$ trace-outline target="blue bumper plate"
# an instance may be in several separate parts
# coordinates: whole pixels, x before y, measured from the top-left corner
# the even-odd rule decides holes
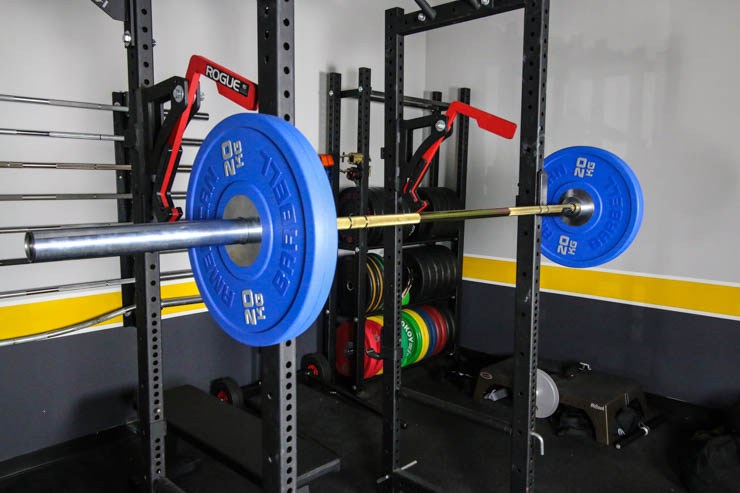
[[[567,216],[547,216],[542,219],[542,251],[546,257],[562,265],[579,268],[596,266],[612,260],[628,248],[638,233],[643,215],[643,198],[640,185],[634,173],[621,158],[605,150],[593,147],[579,146],[559,150],[546,158],[544,168],[548,175],[548,204],[557,204],[574,191],[584,192],[592,199],[594,208],[592,216],[583,224],[578,225],[568,222]]]
[[[336,213],[329,182],[315,151],[305,137],[293,126],[277,117],[257,114],[238,114],[225,119],[211,131],[201,146],[194,163],[187,194],[186,217],[190,220],[228,219],[259,216],[262,226],[261,244],[191,248],[189,254],[195,279],[209,312],[222,329],[242,343],[254,346],[269,346],[297,337],[314,322],[325,302],[332,284],[337,252]]]

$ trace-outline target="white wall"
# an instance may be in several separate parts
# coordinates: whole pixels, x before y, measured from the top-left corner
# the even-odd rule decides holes
[[[740,242],[740,160],[736,146],[740,99],[737,94],[738,67],[736,50],[740,42],[740,1],[691,2],[687,0],[624,1],[552,0],[550,9],[546,138],[546,155],[573,144],[604,147],[626,159],[641,181],[646,203],[643,227],[631,248],[604,268],[730,282],[740,282],[740,264],[736,257]],[[435,31],[427,35],[427,81],[441,87],[469,85],[474,105],[519,122],[522,23],[521,12],[515,12]],[[508,142],[471,128],[468,207],[509,205],[514,199],[518,161],[518,138]],[[515,220],[472,222],[466,226],[466,253],[511,258],[515,256]]]
[[[0,18],[0,56],[6,68],[0,72],[0,93],[108,103],[111,91],[127,89],[125,52],[121,39],[123,25],[109,18],[87,0],[65,2],[5,0]],[[397,4],[394,0],[363,2],[348,0],[301,0],[296,2],[296,123],[320,152],[324,150],[324,138],[325,72],[334,70],[344,74],[344,87],[357,86],[357,70],[361,65],[373,68],[373,85],[382,89],[384,52],[384,10]],[[250,78],[257,80],[256,2],[240,0],[154,0],[153,5],[156,80],[184,74],[190,54],[202,54]],[[0,102],[0,128],[81,131],[112,134],[110,113]],[[81,202],[0,202],[0,226],[113,221],[117,220],[114,201],[89,201]],[[0,136],[0,160],[66,162],[113,162],[113,143],[37,138]],[[0,193],[115,192],[113,173],[106,172],[0,170]],[[119,277],[117,258],[1,268],[0,291],[20,288]],[[240,109],[216,94],[215,86],[206,80],[202,86],[207,96],[201,109],[212,114],[210,122],[192,122],[186,136],[202,137],[220,120]],[[426,55],[424,36],[407,43],[406,87],[409,94],[421,94],[424,88]],[[343,150],[355,150],[356,103],[345,99]],[[376,166],[383,166],[377,153],[382,141],[382,105],[373,104],[372,158]],[[1,235],[0,258],[23,257],[22,235]],[[162,270],[189,268],[186,255],[163,255]],[[191,163],[196,151],[185,147],[182,163]],[[174,190],[185,190],[187,175],[177,178]]]
[[[606,268],[732,282],[740,280],[740,262],[732,261],[740,243],[736,210],[740,210],[740,168],[734,145],[740,100],[733,91],[738,71],[733,50],[739,41],[740,2],[716,0],[709,5],[682,0],[628,1],[619,3],[553,0],[551,7],[548,93],[547,154],[569,145],[587,144],[605,147],[627,159],[642,181],[646,204],[643,228],[632,247]],[[0,55],[7,68],[0,72],[0,93],[108,102],[111,91],[125,89],[125,52],[121,40],[122,27],[85,0],[70,2],[5,0],[0,21]],[[406,38],[406,94],[423,95],[427,89],[449,90],[444,97],[453,99],[459,86],[471,86],[474,104],[518,122],[519,116],[521,58],[521,12],[514,12]],[[296,2],[296,123],[320,152],[324,145],[325,72],[341,71],[345,88],[356,86],[359,66],[373,67],[373,86],[382,90],[384,9],[397,5],[413,10],[411,1],[303,0]],[[158,0],[154,2],[155,70],[158,80],[184,72],[190,54],[209,56],[246,76],[256,78],[255,3],[241,0]],[[514,199],[519,143],[487,135],[472,127],[468,203],[472,207],[510,204]],[[110,113],[0,102],[0,128],[50,129],[112,133]],[[77,202],[0,202],[0,225],[67,223],[115,220],[115,204],[110,201]],[[0,160],[113,162],[112,143],[0,136]],[[112,172],[0,170],[0,193],[33,193],[114,191]],[[116,258],[1,268],[0,290],[118,277]],[[513,258],[515,220],[472,222],[467,227],[466,253]],[[239,109],[216,94],[213,85],[206,80],[204,110],[212,114],[211,122],[193,122],[187,135],[203,137],[212,125]],[[382,104],[372,104],[372,183],[379,184],[382,166],[378,151],[382,143]],[[343,150],[355,149],[356,102],[343,100]],[[0,237],[0,258],[22,257],[22,235],[4,235]],[[162,269],[187,268],[185,256],[165,255]],[[182,162],[191,163],[195,152],[187,148]],[[185,174],[179,178],[174,189],[185,189]]]

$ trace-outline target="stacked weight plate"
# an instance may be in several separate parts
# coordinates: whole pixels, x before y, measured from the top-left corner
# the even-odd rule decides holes
[[[352,336],[354,324],[350,321],[346,321],[337,327],[336,336],[336,368],[338,373],[345,376],[350,375],[355,347],[352,341]],[[372,350],[379,354],[380,350],[381,333],[382,325],[375,320],[367,319],[365,323],[364,340],[364,345],[367,350]],[[372,358],[366,354],[364,360],[364,365],[363,378],[369,378],[375,375],[382,370],[382,364],[381,360]]]
[[[338,216],[346,216],[369,215],[373,214],[369,200],[367,209],[363,211],[359,211],[360,193],[359,188],[355,187],[343,189],[338,195],[336,204]],[[349,230],[345,231],[339,231],[339,241],[340,245],[353,247],[357,245],[359,232],[355,230]]]
[[[405,249],[403,253],[403,263],[406,268],[405,273],[406,277],[405,284],[410,286],[410,299],[412,303],[444,298],[452,294],[461,281],[461,273],[456,255],[448,248],[442,244]]]
[[[375,215],[389,213],[386,209],[384,188],[376,187],[369,187],[368,192],[368,205],[366,211],[360,212],[358,207],[359,201],[359,188],[351,187],[341,191],[337,200],[337,215],[342,216]],[[404,240],[421,240],[437,238],[448,238],[456,234],[460,223],[443,221],[412,225],[404,227]],[[419,196],[429,204],[424,212],[455,210],[462,209],[462,204],[454,191],[448,188],[437,187],[435,188],[419,188]],[[339,232],[339,241],[344,246],[356,246],[358,242],[358,231],[348,230]],[[383,232],[382,228],[374,228],[367,231],[368,244],[374,246],[381,244]],[[399,212],[404,213],[413,212],[409,198],[403,195]]]
[[[454,338],[455,330],[454,319],[449,309],[426,305],[420,305],[413,308],[402,309],[401,322],[402,367],[417,363],[425,359],[442,352]],[[337,327],[336,348],[336,365],[338,373],[349,377],[354,349],[351,339],[353,323],[348,321]],[[379,354],[383,319],[381,315],[367,317],[364,334],[366,350]],[[363,377],[368,378],[382,373],[382,361],[367,354],[364,359],[364,368]]]
[[[383,305],[384,288],[383,273],[384,260],[382,256],[375,253],[367,253],[365,292],[366,294],[365,313],[371,313],[382,309]],[[355,256],[341,256],[338,267],[338,303],[339,312],[348,315],[353,314],[355,310],[356,287]],[[402,305],[409,304],[410,276],[405,276],[405,288],[403,292]]]
[[[362,212],[358,210],[360,190],[356,187],[350,187],[341,191],[337,199],[337,211],[339,216],[376,215],[388,213],[392,211],[386,211],[386,206],[385,201],[386,193],[383,188],[377,187],[372,187],[368,189],[368,205],[366,210]],[[339,231],[339,241],[342,246],[347,247],[355,247],[358,243],[359,234],[357,230]],[[382,244],[383,233],[383,229],[379,228],[375,228],[367,230],[367,240],[369,245],[375,246]],[[401,213],[407,213],[412,212],[410,199],[403,197],[399,211]],[[404,239],[409,240],[416,231],[417,225],[409,225],[404,227]]]
[[[379,215],[395,212],[390,210],[386,210],[386,193],[384,189],[379,187],[370,187],[368,190],[369,203],[374,215]],[[380,245],[383,240],[383,229],[378,228],[368,230],[368,243],[372,245]],[[408,213],[413,212],[411,200],[407,196],[402,196],[398,213]],[[403,227],[403,236],[404,240],[408,240],[412,238],[418,226],[416,225],[409,225]]]
[[[403,297],[402,304],[419,303],[429,300],[441,300],[452,294],[462,278],[456,255],[446,246],[434,245],[404,250]],[[404,308],[401,315],[402,366],[408,366],[441,352],[454,337],[454,320],[449,309],[420,304],[414,308]],[[383,275],[383,256],[368,252],[366,265],[365,298],[361,303],[368,316],[365,323],[364,346],[371,354],[379,354],[383,316],[377,314],[383,307],[384,288]],[[380,187],[369,187],[367,208],[361,211],[359,207],[360,191],[356,186],[341,191],[337,199],[338,216],[377,215],[393,212],[386,210],[386,192]],[[351,255],[340,258],[338,266],[338,312],[348,315],[356,314],[357,286],[356,258]],[[350,376],[355,355],[353,342],[354,324],[348,320],[337,327],[336,340],[336,366],[338,374]],[[404,227],[404,241],[410,241],[452,237],[458,232],[458,222],[435,222]],[[455,191],[447,188],[420,188],[420,197],[430,203],[425,211],[439,211],[463,209]],[[382,361],[365,353],[363,378],[369,378],[382,372]],[[339,244],[345,248],[356,248],[359,241],[358,230],[339,231]],[[372,248],[381,245],[383,240],[383,228],[367,229],[367,245]],[[399,212],[404,213],[413,212],[411,202],[407,197],[402,197]]]
[[[427,201],[428,205],[424,212],[458,210],[463,208],[462,203],[455,192],[449,188],[439,187],[433,188],[419,188],[418,192],[421,199]],[[433,238],[450,237],[456,235],[460,222],[451,222],[443,221],[420,224],[414,236],[414,240],[421,240]]]

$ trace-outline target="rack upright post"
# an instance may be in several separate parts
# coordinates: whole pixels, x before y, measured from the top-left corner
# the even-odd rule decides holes
[[[264,348],[261,352],[262,408],[263,488],[267,493],[297,491],[297,450],[296,429],[297,425],[296,346],[294,338],[280,344]],[[258,31],[259,89],[259,112],[275,115],[291,123],[295,122],[294,86],[294,3],[282,0],[257,0]]]
[[[328,75],[326,118],[327,123],[326,142],[326,152],[331,155],[334,163],[330,170],[330,181],[335,205],[337,202],[339,190],[341,142],[341,74],[333,72]],[[335,383],[336,353],[335,333],[338,307],[337,282],[336,275],[325,307],[323,321],[323,347],[330,367],[330,382]]]
[[[511,478],[510,487],[512,492],[532,492],[534,485],[534,443],[531,434],[534,430],[535,422],[536,377],[538,358],[541,227],[541,216],[523,216],[518,219],[515,302],[515,321],[512,428],[511,449]],[[529,0],[524,3],[524,27],[521,118],[520,123],[520,149],[519,186],[516,206],[537,205],[543,203],[546,178],[543,168],[545,136],[545,109],[549,0]]]
[[[158,483],[166,482],[165,459],[165,443],[166,427],[162,383],[162,371],[161,310],[159,252],[134,255],[135,300],[136,306],[134,317],[137,332],[138,382],[137,408],[138,412],[138,430],[142,440],[141,455],[144,469],[142,489],[154,493]],[[136,223],[147,223],[153,221],[152,178],[154,165],[148,159],[156,133],[162,121],[158,109],[144,101],[143,91],[154,84],[152,1],[148,0],[132,0],[127,2],[124,29],[131,34],[132,40],[127,47],[128,80],[129,90],[129,125],[126,142],[131,160],[132,219]]]
[[[385,189],[389,194],[387,208],[390,213],[398,210],[399,169],[404,150],[401,145],[405,137],[401,134],[403,118],[403,64],[404,36],[519,9],[524,9],[524,27],[520,146],[519,189],[516,205],[536,205],[541,203],[545,179],[543,167],[546,73],[549,0],[500,0],[485,4],[460,0],[434,6],[436,15],[432,18],[420,11],[407,14],[400,8],[386,10],[385,47]],[[534,442],[531,434],[534,430],[539,298],[540,231],[541,219],[537,216],[519,217],[517,239],[516,316],[514,340],[514,391],[511,440],[511,477],[510,488],[512,492],[532,492],[534,483]],[[399,392],[401,388],[399,319],[401,304],[401,227],[386,228],[384,237],[385,255],[385,275],[384,326],[396,330],[384,330],[381,347],[384,364],[383,387],[383,409],[382,466],[384,475],[379,485],[381,489],[393,491],[408,489],[419,491],[434,490],[401,468],[400,459]],[[458,182],[466,178],[458,174]]]
[[[367,257],[368,246],[367,241],[368,232],[365,228],[358,231],[358,241],[355,247],[355,280],[357,293],[355,297],[354,351],[352,377],[352,387],[355,392],[359,392],[364,386],[365,344],[366,297]],[[360,166],[358,211],[362,214],[368,209],[368,192],[370,168],[369,158],[370,146],[370,96],[372,92],[371,81],[371,69],[363,67],[359,69],[358,94],[357,150],[363,156],[363,161]]]

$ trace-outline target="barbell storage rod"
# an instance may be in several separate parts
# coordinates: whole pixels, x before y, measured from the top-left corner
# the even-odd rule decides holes
[[[124,141],[124,136],[120,135],[103,134],[83,132],[55,131],[43,130],[18,129],[5,128],[0,128],[0,135],[7,135],[24,136],[39,137],[60,138],[84,140],[109,141]]]
[[[15,201],[64,201],[87,200],[132,200],[133,196],[131,193],[78,193],[56,194],[47,194],[42,193],[38,194],[0,194],[0,202]],[[177,199],[186,199],[186,192],[171,192],[171,197]]]
[[[0,339],[0,347],[1,347],[42,340],[69,335],[115,318],[119,316],[123,316],[134,311],[137,305],[130,305],[106,312],[81,322],[42,332],[29,335],[6,339]],[[162,308],[190,305],[200,303],[204,300],[198,296],[188,296],[175,298],[163,299],[161,303]]]
[[[123,171],[131,171],[131,166],[127,164],[88,163],[63,163],[41,162],[0,161],[0,169],[45,169],[68,170]]]
[[[41,193],[37,194],[0,194],[0,202],[35,201],[61,201],[84,200],[132,200],[132,194],[128,193],[77,193],[55,194],[48,194]]]
[[[0,94],[0,102],[7,102],[25,103],[52,106],[104,111],[121,112],[127,113],[129,110],[128,106],[113,104],[105,104],[89,102],[55,99],[32,97],[3,94]],[[209,114],[199,112],[192,117],[196,120],[209,120]],[[165,114],[169,113],[165,109]]]
[[[20,289],[0,292],[0,300],[4,300],[44,294],[61,293],[94,289],[108,288],[113,287],[134,284],[135,278],[116,278],[100,280],[40,287]],[[178,280],[192,278],[193,274],[191,270],[177,270],[173,271],[162,272],[160,278],[163,281]]]
[[[0,169],[43,169],[87,171],[131,171],[131,164],[89,163],[64,163],[42,162],[0,161]],[[188,173],[192,171],[192,165],[179,164],[177,172],[186,172]]]
[[[106,223],[89,223],[67,224],[62,225],[58,224],[52,225],[36,225],[14,226],[0,226],[0,234],[16,234],[25,233],[33,231],[56,230],[62,230],[80,228],[102,227],[115,226],[120,226],[134,224],[129,222],[108,222]]]
[[[125,142],[124,136],[120,135],[104,134],[81,132],[60,131],[20,129],[8,128],[0,128],[0,135],[24,136],[35,137],[57,138],[100,141]],[[203,139],[183,138],[181,142],[182,146],[201,146]]]
[[[234,220],[183,221],[171,223],[151,223],[115,226],[27,232],[25,239],[26,256],[32,262],[53,261],[127,255],[152,251],[162,251],[203,246],[255,243],[262,241],[262,229],[260,220],[256,218],[243,218]],[[337,217],[337,230],[346,230],[418,224],[423,222],[446,221],[529,215],[579,214],[580,204],[564,203],[555,205],[530,206],[415,213],[344,217]]]

